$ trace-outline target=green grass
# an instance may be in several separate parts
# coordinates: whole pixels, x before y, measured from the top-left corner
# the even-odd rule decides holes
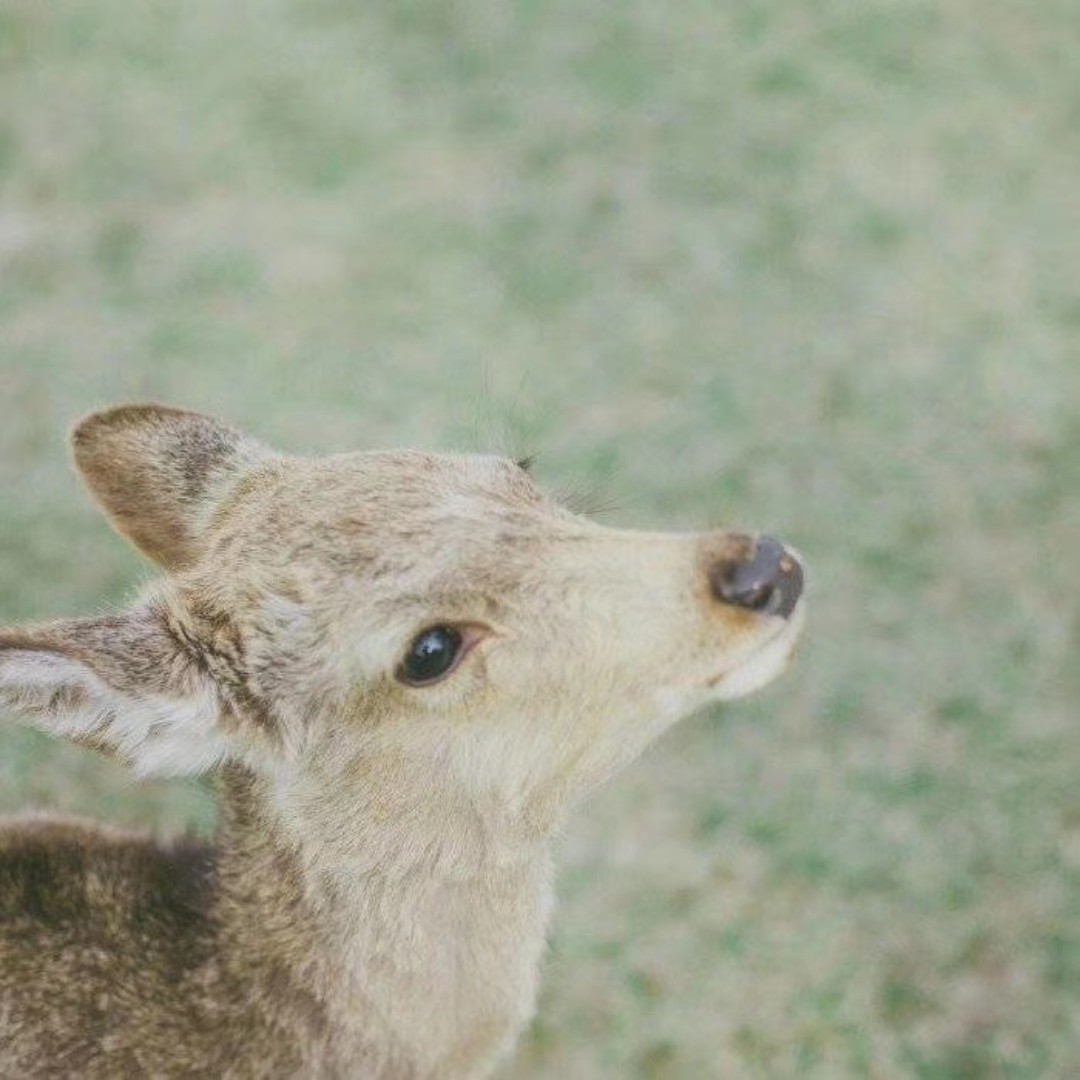
[[[799,545],[812,566],[813,620],[797,668],[762,698],[684,724],[594,801],[562,842],[561,895],[539,1017],[508,1077],[1064,1078],[1080,1075],[1080,557],[1080,199],[1080,10],[1073,2],[707,3],[265,0],[261,4],[7,0],[0,18],[0,612],[5,622],[90,610],[127,594],[148,572],[97,519],[64,462],[63,431],[81,411],[117,400],[155,398],[221,413],[290,449],[398,444],[539,451],[539,476],[556,488],[605,483],[619,523],[690,528],[725,521],[766,527]],[[213,813],[199,784],[134,786],[109,765],[12,728],[0,736],[0,809],[39,804],[172,828],[208,828]]]

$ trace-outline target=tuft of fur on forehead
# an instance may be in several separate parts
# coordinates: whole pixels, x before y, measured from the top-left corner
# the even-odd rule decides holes
[[[455,584],[459,590],[510,576],[504,570],[518,552],[550,531],[551,523],[571,517],[538,489],[514,463],[500,458],[477,455],[435,455],[412,451],[371,451],[323,458],[280,457],[273,468],[256,471],[234,484],[204,538],[204,560],[191,577],[212,589],[253,594],[270,590],[298,597],[325,590],[331,605],[337,600],[368,603],[392,606],[424,591],[429,596]]]

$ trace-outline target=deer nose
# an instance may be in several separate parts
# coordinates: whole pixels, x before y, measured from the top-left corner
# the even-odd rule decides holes
[[[755,539],[749,538],[740,557],[719,559],[710,569],[709,578],[713,597],[719,601],[760,613],[777,615],[786,618],[792,614],[802,593],[804,581],[802,567],[797,557],[779,541],[769,536],[762,536]]]

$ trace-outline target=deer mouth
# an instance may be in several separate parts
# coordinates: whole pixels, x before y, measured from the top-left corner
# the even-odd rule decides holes
[[[787,669],[805,622],[805,604],[800,603],[795,608],[790,617],[768,637],[735,662],[708,680],[707,685],[724,701],[744,696],[764,687]]]

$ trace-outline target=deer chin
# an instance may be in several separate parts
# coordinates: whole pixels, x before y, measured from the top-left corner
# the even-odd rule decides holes
[[[805,623],[805,603],[800,603],[789,619],[770,637],[737,663],[714,677],[708,682],[713,700],[726,701],[744,697],[766,686],[786,670]]]

